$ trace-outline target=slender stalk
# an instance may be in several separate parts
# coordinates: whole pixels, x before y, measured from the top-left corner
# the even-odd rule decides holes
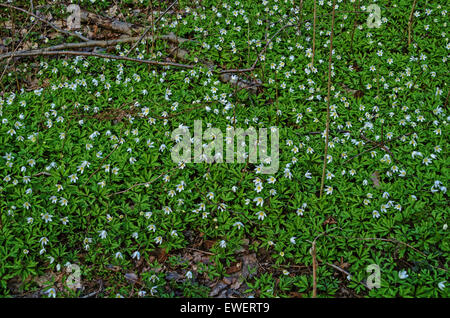
[[[330,111],[330,106],[331,84],[332,61],[333,45],[334,28],[335,16],[335,4],[336,0],[333,1],[332,18],[331,28],[330,43],[329,63],[328,74],[328,82],[327,105],[327,113],[326,124],[325,141],[324,158],[322,175],[321,182],[320,193],[320,197],[322,197],[324,187],[324,183],[327,163],[328,144],[329,138],[329,133]]]
[[[409,18],[408,27],[408,48],[411,44],[412,38],[412,28],[413,16],[417,1],[418,0],[414,0]]]
[[[354,53],[353,52],[353,46],[354,36],[357,25],[358,17],[359,17],[359,13],[358,12],[360,8],[360,4],[359,1],[361,0],[357,0],[357,2],[355,2],[354,9],[355,12],[357,12],[356,15],[356,19],[355,17],[354,22],[351,37],[350,48],[350,52]]]
[[[313,285],[312,298],[316,298],[317,296],[317,269],[316,250],[316,241],[313,241],[311,251],[312,256],[313,260]]]
[[[299,19],[298,28],[298,32],[300,32],[303,15],[302,16],[303,11],[302,13],[303,5],[303,0],[300,0],[299,13],[299,17],[298,21]]]
[[[317,15],[316,4],[316,0],[314,0],[314,7],[313,30],[313,37],[312,52],[311,69],[314,65],[315,50],[316,34],[316,25]],[[334,13],[334,9],[333,7],[333,11]]]

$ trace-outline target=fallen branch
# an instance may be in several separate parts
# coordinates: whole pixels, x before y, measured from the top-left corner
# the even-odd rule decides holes
[[[98,15],[85,10],[80,10],[80,18],[82,22],[90,23],[109,30],[129,35],[136,33],[137,34],[143,27],[131,23],[125,22],[110,18]]]
[[[34,50],[25,50],[16,52],[19,54],[23,53],[51,51],[66,50],[78,49],[92,47],[109,47],[114,46],[118,44],[128,43],[136,41],[139,37],[125,37],[127,38],[122,38],[110,40],[91,40],[86,42],[76,43],[67,43],[56,45],[50,47]],[[155,37],[149,36],[144,38],[153,40],[157,38],[158,39],[166,40],[172,43],[176,43],[177,44],[192,41],[184,38],[177,37],[174,33],[169,33],[169,34]],[[11,52],[0,55],[0,59],[7,57],[17,56],[15,52]]]
[[[165,62],[150,60],[133,58],[122,56],[90,52],[70,51],[45,51],[45,49],[41,49],[25,52],[19,53],[21,52],[12,53],[12,55],[6,54],[0,55],[0,60],[6,58],[10,56],[15,57],[26,57],[42,55],[64,55],[85,56],[98,57],[108,59],[122,60],[141,63],[153,65],[158,66],[171,66],[181,68],[191,69],[195,67],[191,65],[169,62]]]

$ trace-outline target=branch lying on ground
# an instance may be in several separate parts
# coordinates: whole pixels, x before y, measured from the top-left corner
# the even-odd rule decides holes
[[[142,26],[136,25],[131,23],[125,22],[120,21],[115,19],[102,16],[85,10],[80,10],[80,18],[82,22],[90,23],[109,30],[129,35],[136,34],[142,29]]]
[[[122,38],[110,40],[93,40],[85,42],[77,43],[66,43],[45,48],[34,50],[27,50],[19,51],[15,53],[11,52],[0,55],[0,59],[8,57],[17,56],[17,54],[25,53],[38,52],[48,51],[69,50],[82,48],[95,47],[109,47],[114,46],[118,44],[128,43],[133,42],[139,39],[138,37],[128,37],[126,38]],[[177,44],[192,41],[184,38],[177,37],[174,33],[168,33],[170,34],[159,36],[148,36],[144,39],[160,39],[169,41],[169,42]]]
[[[119,56],[106,54],[90,52],[70,51],[45,51],[45,49],[40,49],[42,50],[37,50],[25,52],[19,53],[21,52],[12,53],[12,55],[0,55],[0,60],[6,58],[10,56],[17,57],[25,57],[41,55],[63,55],[86,56],[90,56],[110,59],[123,60],[141,63],[159,66],[171,66],[181,68],[191,69],[195,67],[191,65],[169,62],[164,62],[151,60],[132,58],[123,56]]]

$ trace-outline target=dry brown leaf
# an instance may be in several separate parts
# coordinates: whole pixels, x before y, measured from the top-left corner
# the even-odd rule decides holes
[[[373,183],[373,185],[375,188],[379,188],[380,186],[380,176],[378,171],[376,171],[371,175],[371,179]]]
[[[238,262],[233,264],[227,269],[226,273],[228,274],[232,274],[240,271],[242,267],[242,263]]]
[[[327,225],[328,224],[337,224],[337,221],[331,216],[330,216],[323,222],[323,226]]]

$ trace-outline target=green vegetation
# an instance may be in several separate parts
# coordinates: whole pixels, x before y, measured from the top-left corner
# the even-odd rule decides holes
[[[153,66],[129,61],[90,57],[40,56],[16,61],[16,69],[4,76],[1,84],[6,93],[0,99],[0,296],[27,295],[42,290],[42,296],[83,296],[100,289],[96,297],[208,297],[218,283],[237,272],[244,281],[229,283],[240,297],[311,297],[313,290],[313,254],[317,260],[317,297],[448,297],[449,244],[447,183],[449,179],[448,138],[448,89],[449,75],[448,4],[444,1],[418,1],[412,18],[412,43],[408,46],[408,26],[412,1],[373,1],[382,8],[380,28],[367,28],[369,2],[362,1],[357,14],[357,1],[337,1],[334,25],[328,157],[322,198],[320,192],[324,155],[332,2],[318,0],[313,66],[313,1],[256,0],[178,1],[177,14],[167,13],[156,27],[155,35],[172,34],[194,40],[181,43],[178,49],[190,52],[183,61],[172,61],[195,66],[191,69]],[[280,134],[280,170],[271,176],[258,173],[259,163],[174,163],[171,158],[172,131],[182,125],[192,128],[195,120],[202,120],[204,129],[211,126],[226,132],[227,128],[278,127]],[[143,41],[127,56],[166,62],[172,47],[168,40]],[[251,68],[260,53],[260,58],[253,71],[232,74],[258,84],[255,90],[240,88],[220,79],[220,70]],[[82,290],[74,291],[65,286],[68,263],[80,266]],[[16,83],[38,60],[37,87],[18,89]],[[367,267],[375,263],[381,270],[381,288],[366,288]],[[80,1],[79,6],[100,13],[112,6],[114,1]],[[151,1],[123,1],[122,11],[146,7]],[[132,42],[107,49],[110,55],[126,55]],[[68,16],[57,4],[53,14]],[[2,20],[8,20],[7,10],[1,7]],[[58,36],[45,45],[62,43]],[[51,277],[41,284],[35,278],[44,276]],[[11,288],[11,281],[20,282],[16,291]],[[204,61],[212,61],[216,67],[209,69]],[[317,253],[310,253],[314,241]],[[37,39],[37,31],[28,37]]]

